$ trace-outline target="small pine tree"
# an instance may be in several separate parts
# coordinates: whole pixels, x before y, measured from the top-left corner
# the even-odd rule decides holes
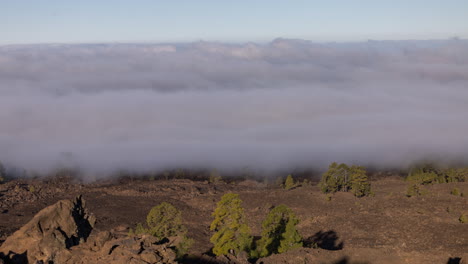
[[[459,217],[459,222],[462,223],[468,223],[468,214],[464,213]]]
[[[302,240],[296,228],[299,221],[291,209],[284,205],[279,205],[271,210],[262,224],[262,237],[257,243],[257,247],[255,257],[265,257],[277,253],[282,253],[294,248],[301,247],[302,245]]]
[[[5,180],[6,175],[5,170],[5,169],[2,163],[0,161],[0,183],[4,182]]]
[[[164,202],[151,209],[147,216],[147,224],[148,228],[146,228],[140,223],[137,224],[135,231],[132,229],[129,230],[129,235],[132,236],[134,235],[149,234],[155,237],[160,241],[172,237],[176,237],[178,242],[174,244],[173,250],[175,251],[177,257],[180,258],[186,254],[194,241],[186,236],[187,230],[183,224],[182,226],[182,221],[181,212],[171,204]]]
[[[349,188],[349,167],[345,164],[338,164],[334,162],[330,164],[328,169],[322,176],[322,178],[319,184],[320,188],[321,188],[322,192],[327,193],[331,192],[332,193],[339,191],[347,191]]]
[[[351,192],[357,197],[361,197],[369,195],[371,193],[370,186],[366,172],[365,168],[361,166],[353,166],[349,169],[350,171],[350,178]]]
[[[418,196],[422,194],[421,193],[418,185],[416,184],[411,184],[407,186],[407,190],[406,195],[408,197]]]
[[[278,249],[278,253],[283,253],[293,249],[303,247],[302,238],[298,232],[296,226],[299,222],[299,220],[295,217],[294,213],[289,220],[286,225],[285,231],[282,236],[282,240],[281,241],[280,246]]]
[[[295,187],[295,183],[293,178],[291,174],[289,174],[286,179],[284,185],[284,189],[289,190]]]
[[[222,178],[220,174],[217,170],[213,170],[210,172],[209,179],[209,183],[217,183],[222,181]]]
[[[210,240],[214,246],[212,250],[216,256],[229,254],[238,255],[241,251],[249,252],[252,244],[252,238],[249,227],[247,226],[244,214],[244,210],[241,206],[242,202],[238,194],[230,193],[226,193],[218,203],[213,215],[214,219],[210,226],[210,230],[215,232]]]
[[[184,234],[185,235],[182,235],[180,242],[176,245],[174,249],[176,254],[177,258],[180,258],[187,254],[192,245],[193,245],[194,241],[193,239],[189,238]]]
[[[329,169],[322,175],[322,178],[319,184],[322,192],[327,193],[333,193],[338,191],[342,191],[346,192],[350,190],[355,196],[359,197],[366,196],[371,194],[370,185],[366,172],[365,168],[361,166],[349,166],[345,164],[339,164],[339,165],[335,162],[329,165]]]
[[[461,193],[459,188],[455,188],[451,191],[451,195],[457,196],[461,196]]]
[[[417,172],[413,172],[408,175],[407,180],[408,181],[415,183],[424,185],[431,184],[437,182],[439,182],[439,176],[436,172],[432,172],[416,171]]]
[[[186,229],[182,224],[181,212],[176,208],[172,205],[166,202],[163,202],[157,206],[153,207],[150,211],[147,216],[147,223],[148,227],[147,233],[151,234],[161,240],[167,238],[175,236],[186,233]]]
[[[145,229],[143,225],[140,223],[137,224],[134,234],[135,233],[137,235],[148,233],[147,229]]]
[[[451,168],[444,171],[444,172],[446,176],[447,182],[465,182],[468,177],[468,168]]]

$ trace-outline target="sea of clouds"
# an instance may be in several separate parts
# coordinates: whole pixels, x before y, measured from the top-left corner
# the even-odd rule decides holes
[[[237,44],[208,42],[151,44],[61,44],[0,46],[0,161],[11,167],[42,170],[71,165],[90,170],[134,169],[141,170],[181,167],[212,167],[227,169],[250,167],[264,169],[324,167],[332,161],[379,166],[405,166],[415,161],[428,158],[449,161],[468,162],[468,41],[456,39],[433,41],[372,41],[357,43],[317,43],[301,40],[278,39],[266,44],[251,43]]]

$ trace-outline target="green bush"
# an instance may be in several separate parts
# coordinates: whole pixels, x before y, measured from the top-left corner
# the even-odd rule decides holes
[[[0,183],[4,182],[6,177],[6,174],[5,169],[2,163],[0,161]]]
[[[147,233],[151,234],[161,240],[165,238],[176,236],[182,233],[186,233],[186,229],[182,224],[181,212],[176,208],[172,205],[166,202],[163,202],[157,206],[153,207],[148,214],[146,220],[148,227]]]
[[[325,193],[332,193],[343,190],[343,191],[347,191],[348,187],[349,175],[349,167],[345,164],[339,164],[339,166],[336,162],[332,162],[334,163],[330,164],[328,169],[322,176],[322,178],[319,184],[320,189]]]
[[[145,229],[143,225],[140,223],[138,223],[135,230],[135,234],[139,235],[140,234],[145,234],[147,233],[147,229]]]
[[[241,251],[249,252],[252,244],[252,238],[249,227],[247,226],[244,214],[244,210],[241,206],[242,202],[238,194],[230,193],[226,193],[218,203],[213,215],[214,219],[210,226],[210,230],[215,232],[210,240],[214,246],[212,250],[215,255],[225,255],[229,253],[233,255],[238,255]]]
[[[460,224],[461,223],[468,223],[468,214],[464,213],[459,217]]]
[[[409,174],[406,180],[414,183],[421,184],[425,185],[439,182],[439,181],[444,178],[440,178],[438,174],[434,172],[430,172],[418,171],[419,172],[414,172]]]
[[[409,186],[408,184],[406,195],[407,197],[420,196],[422,194],[420,189],[419,185],[415,184],[410,184]]]
[[[222,178],[218,171],[217,170],[213,170],[210,172],[209,179],[209,183],[215,183],[222,182]]]
[[[289,190],[295,187],[295,183],[293,178],[291,174],[289,174],[286,179],[284,183],[284,189]]]
[[[370,185],[366,172],[365,168],[361,166],[352,166],[350,169],[350,178],[351,192],[357,197],[361,197],[366,196],[371,194]]]
[[[461,193],[459,189],[457,188],[455,188],[451,191],[451,195],[457,196],[461,196]]]
[[[255,257],[265,257],[271,255],[271,254],[282,253],[295,248],[302,247],[302,239],[297,230],[296,226],[299,221],[291,209],[284,205],[279,205],[271,210],[262,224],[262,234],[261,238],[257,243],[256,251],[252,255]]]
[[[444,172],[446,176],[446,182],[465,182],[468,178],[468,168],[451,168],[444,171]]]
[[[177,256],[181,257],[186,253],[194,241],[186,236],[187,230],[182,222],[181,212],[175,207],[169,203],[164,202],[152,208],[148,214],[146,219],[147,229],[140,223],[137,224],[135,231],[130,230],[129,234],[132,235],[148,234],[157,238],[159,242],[169,238],[178,237],[177,242],[173,248]]]
[[[441,169],[433,164],[428,163],[424,164],[417,165],[411,168],[406,179],[415,183],[426,185],[427,184],[441,183],[460,182],[464,182],[468,177],[468,168],[453,168]]]
[[[350,191],[357,197],[361,197],[366,196],[371,194],[370,184],[367,175],[365,168],[361,166],[349,166],[343,163],[338,165],[335,161],[334,163],[330,164],[329,168],[322,176],[319,186],[322,192],[327,193],[333,193],[339,191],[343,191],[345,192]]]

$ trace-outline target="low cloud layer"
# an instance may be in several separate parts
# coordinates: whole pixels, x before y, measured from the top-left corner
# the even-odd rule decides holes
[[[147,170],[174,167],[197,167],[281,169],[290,168],[323,167],[332,161],[337,161],[379,166],[405,166],[414,161],[426,158],[466,162],[468,154],[468,41],[455,39],[442,41],[371,41],[363,43],[320,44],[299,40],[278,39],[268,44],[229,44],[204,42],[180,44],[132,44],[0,46],[0,160],[10,166],[32,169],[48,169],[65,164],[73,164],[89,170],[110,170],[122,168]]]

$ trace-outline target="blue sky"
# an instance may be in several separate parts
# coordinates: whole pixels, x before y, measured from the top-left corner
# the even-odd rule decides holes
[[[307,0],[244,0],[232,1],[210,0],[169,0],[165,1],[149,0],[82,0],[78,1],[64,0],[21,1],[15,0],[0,0],[0,44],[38,43],[133,42],[163,42],[208,40],[237,42],[252,41],[268,41],[277,37],[300,38],[318,41],[356,41],[370,39],[425,39],[459,37],[468,38],[468,1],[464,0],[324,0],[319,1]]]

